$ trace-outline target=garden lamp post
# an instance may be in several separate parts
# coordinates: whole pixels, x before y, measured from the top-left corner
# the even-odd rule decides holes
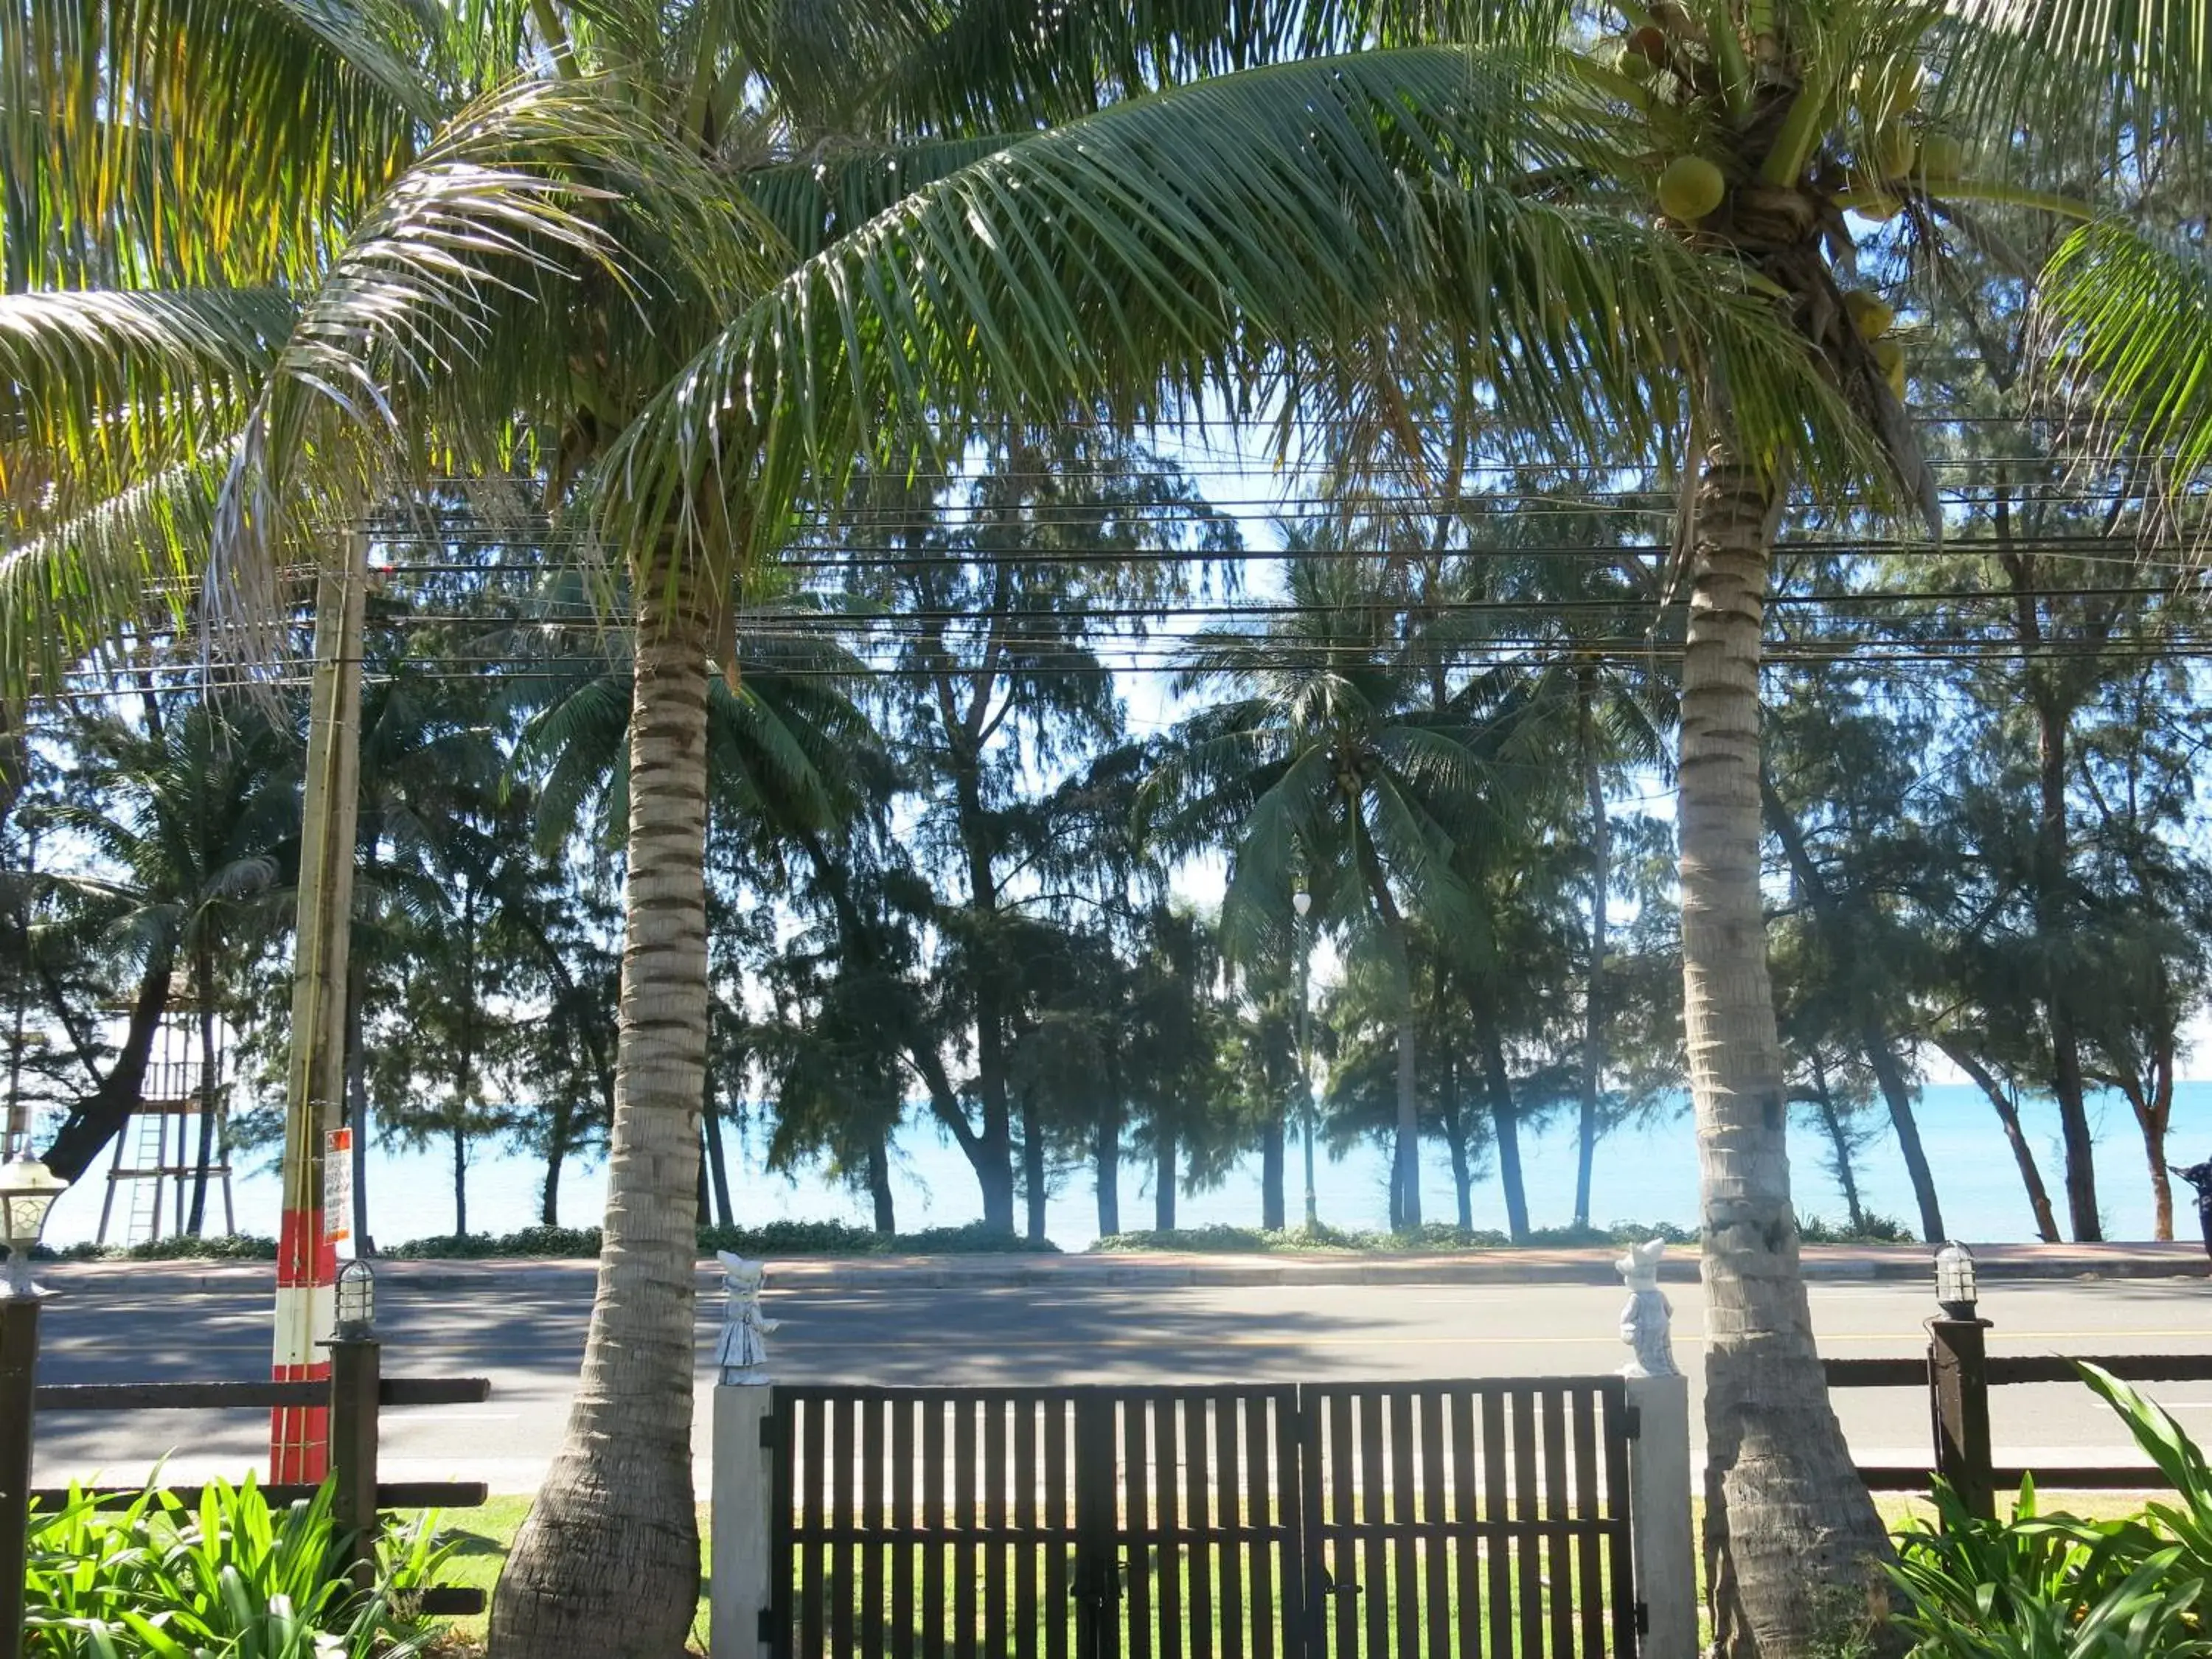
[[[333,1515],[344,1541],[349,1575],[363,1594],[374,1589],[380,1521],[378,1500],[379,1397],[380,1388],[380,1342],[375,1333],[375,1274],[368,1261],[355,1258],[338,1270],[335,1280],[333,1331],[321,1344],[331,1354],[329,1466],[333,1481]]]
[[[1963,1244],[1948,1241],[1936,1256],[1935,1272],[1940,1316],[1927,1322],[1930,1340],[1929,1358],[1935,1422],[1936,1472],[1949,1483],[1969,1512],[1986,1519],[1995,1517],[1995,1491],[1989,1409],[1985,1334],[1990,1322],[1978,1316],[1975,1264],[1971,1252]]]
[[[0,1655],[13,1659],[22,1652],[35,1374],[40,1304],[46,1294],[30,1278],[30,1256],[54,1200],[69,1184],[26,1152],[0,1164],[0,1242],[8,1251],[5,1280],[0,1283]]]
[[[1294,945],[1298,960],[1297,1043],[1304,1182],[1304,1226],[1309,1234],[1319,1229],[1315,1179],[1315,1105],[1312,1097],[1309,1034],[1309,968],[1310,935],[1308,922],[1312,902],[1311,893],[1302,886],[1294,892],[1292,901],[1297,920]]]

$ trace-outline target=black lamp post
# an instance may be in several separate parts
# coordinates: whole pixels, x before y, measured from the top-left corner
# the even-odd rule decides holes
[[[35,1376],[40,1306],[46,1294],[30,1278],[30,1256],[54,1200],[69,1184],[24,1152],[0,1165],[0,1243],[9,1252],[5,1279],[0,1283],[0,1655],[13,1659],[22,1651]]]
[[[1942,1315],[1928,1322],[1936,1473],[1946,1480],[1970,1513],[1986,1519],[1995,1517],[1995,1495],[1988,1390],[1985,1334],[1990,1322],[1978,1316],[1975,1264],[1971,1253],[1962,1243],[1945,1243],[1936,1259],[1936,1296]]]
[[[356,1259],[343,1265],[335,1281],[334,1330],[325,1344],[332,1354],[330,1465],[333,1486],[333,1514],[343,1536],[343,1569],[358,1590],[367,1593],[374,1588],[380,1520],[378,1503],[379,1398],[380,1389],[380,1342],[375,1333],[375,1274],[367,1260]]]

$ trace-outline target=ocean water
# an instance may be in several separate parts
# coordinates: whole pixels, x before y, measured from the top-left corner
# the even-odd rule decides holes
[[[1935,1085],[1923,1091],[1918,1118],[1950,1233],[1970,1242],[2031,1240],[2033,1215],[1993,1110],[1971,1085]],[[1600,1143],[1593,1176],[1595,1220],[1694,1220],[1697,1158],[1688,1114],[1683,1110],[1623,1131]],[[897,1142],[894,1182],[900,1228],[960,1224],[981,1215],[974,1179],[960,1152],[918,1116]],[[372,1231],[383,1243],[452,1231],[450,1167],[438,1153],[372,1151],[368,1163]],[[2152,1201],[2142,1139],[2125,1102],[2115,1095],[2095,1103],[2098,1188],[2106,1237],[2131,1241],[2152,1237]],[[732,1200],[743,1224],[781,1218],[868,1220],[866,1201],[817,1174],[793,1179],[760,1168],[761,1146],[738,1139],[732,1147]],[[534,1160],[485,1146],[476,1150],[468,1182],[471,1230],[502,1233],[535,1223],[541,1173]],[[1339,1162],[1317,1152],[1316,1189],[1321,1218],[1340,1227],[1381,1227],[1387,1213],[1387,1162],[1380,1148],[1362,1147]],[[1531,1218],[1538,1225],[1565,1224],[1571,1216],[1575,1164],[1572,1115],[1522,1133]],[[1218,1188],[1180,1196],[1179,1224],[1257,1224],[1261,1213],[1258,1158],[1251,1157]],[[1893,1138],[1886,1133],[1863,1154],[1860,1182],[1866,1206],[1917,1228],[1910,1188]],[[1825,1164],[1823,1138],[1803,1125],[1792,1125],[1793,1180],[1800,1212],[1839,1220],[1845,1207]],[[1048,1233],[1064,1249],[1082,1249],[1096,1238],[1096,1206],[1086,1167],[1057,1175],[1048,1206]],[[2167,1155],[2177,1164],[2212,1157],[2212,1081],[2179,1085]],[[93,1237],[100,1217],[101,1178],[94,1174],[58,1201],[49,1224],[48,1239],[61,1245]],[[241,1169],[235,1190],[240,1229],[270,1237],[276,1231],[279,1190],[271,1170]],[[2054,1203],[2064,1215],[2056,1110],[2048,1102],[2028,1101],[2021,1111]],[[561,1194],[560,1220],[573,1226],[595,1223],[604,1199],[604,1170],[571,1162]],[[1424,1145],[1424,1213],[1433,1220],[1454,1218],[1452,1182],[1442,1146]],[[1120,1202],[1125,1227],[1149,1226],[1153,1213],[1148,1169],[1125,1160]],[[1476,1184],[1474,1224],[1503,1229],[1504,1208],[1494,1175]],[[1303,1177],[1295,1140],[1291,1152],[1289,1205],[1294,1222],[1301,1212]],[[2177,1191],[2177,1232],[2196,1237],[2193,1193]]]

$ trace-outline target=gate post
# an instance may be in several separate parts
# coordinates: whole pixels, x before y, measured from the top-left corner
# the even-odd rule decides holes
[[[729,1304],[716,1356],[721,1366],[713,1397],[709,1650],[711,1659],[760,1659],[782,1644],[771,1642],[772,1617],[779,1601],[772,1583],[773,1406],[774,1397],[762,1335],[777,1324],[759,1316],[758,1297],[764,1275],[762,1266],[720,1252]]]
[[[1618,1265],[1632,1290],[1620,1329],[1636,1356],[1622,1370],[1631,1421],[1628,1505],[1642,1659],[1697,1659],[1698,1613],[1692,1507],[1688,1384],[1671,1355],[1671,1306],[1656,1287],[1662,1240],[1635,1247]]]

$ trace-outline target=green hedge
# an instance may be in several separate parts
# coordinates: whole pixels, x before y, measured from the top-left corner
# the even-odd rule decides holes
[[[702,1227],[697,1236],[702,1254],[726,1250],[753,1257],[833,1256],[1057,1252],[1053,1244],[1033,1245],[1021,1237],[987,1229],[979,1222],[959,1227],[934,1228],[884,1237],[872,1230],[841,1222],[775,1221],[757,1228]],[[503,1236],[436,1237],[404,1243],[383,1251],[384,1255],[400,1259],[444,1260],[519,1257],[590,1258],[599,1253],[599,1230],[537,1227]]]
[[[1408,1233],[1329,1228],[1269,1231],[1218,1224],[1200,1228],[1126,1231],[1100,1238],[1094,1249],[1107,1253],[1178,1252],[1222,1254],[1355,1252],[1385,1254],[1443,1253],[1515,1248],[1501,1231],[1431,1224]],[[757,1228],[704,1227],[698,1231],[701,1253],[726,1250],[753,1257],[844,1256],[1058,1253],[1059,1247],[988,1229],[980,1222],[884,1237],[868,1229],[841,1222],[775,1221]],[[599,1253],[599,1230],[537,1226],[503,1235],[435,1236],[386,1248],[380,1254],[392,1259],[438,1261],[507,1258],[589,1259]],[[127,1248],[83,1244],[33,1253],[42,1259],[142,1261],[275,1261],[275,1240],[243,1235],[233,1237],[172,1237]],[[1529,1248],[1607,1247],[1662,1237],[1674,1245],[1695,1244],[1695,1231],[1663,1223],[1614,1223],[1605,1228],[1548,1228],[1531,1232]],[[1810,1216],[1801,1220],[1801,1237],[1808,1243],[1911,1243],[1911,1230],[1887,1218],[1870,1216],[1859,1231]]]
[[[1613,1247],[1662,1237],[1673,1245],[1696,1245],[1697,1231],[1665,1222],[1643,1223],[1616,1222],[1604,1228],[1555,1227],[1533,1230],[1524,1247],[1515,1247],[1505,1234],[1492,1229],[1468,1230],[1432,1222],[1414,1231],[1346,1231],[1323,1225],[1310,1231],[1303,1227],[1277,1231],[1218,1224],[1200,1228],[1127,1231],[1101,1237],[1095,1249],[1115,1253],[1172,1252],[1237,1254],[1349,1252],[1389,1254],[1443,1253],[1522,1248]],[[1911,1243],[1914,1236],[1899,1222],[1870,1215],[1863,1230],[1853,1231],[1810,1216],[1800,1224],[1804,1242],[1814,1243]]]

